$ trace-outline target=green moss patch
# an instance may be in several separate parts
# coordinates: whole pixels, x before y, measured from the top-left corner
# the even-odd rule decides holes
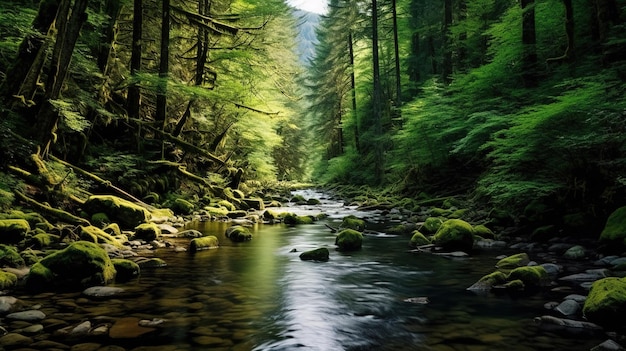
[[[507,281],[520,280],[527,286],[532,287],[536,287],[544,285],[549,281],[549,277],[547,272],[544,267],[540,266],[527,266],[513,269],[507,277]]]
[[[441,247],[446,250],[454,250],[469,251],[472,249],[474,238],[474,228],[468,223],[459,219],[452,219],[445,221],[437,231],[433,238],[433,243]]]
[[[228,228],[225,233],[225,236],[233,241],[238,242],[242,242],[247,241],[252,239],[252,234],[251,234],[246,227],[236,225]]]
[[[191,239],[189,247],[190,252],[195,252],[203,250],[218,248],[219,246],[219,239],[215,236],[206,236],[204,237]]]
[[[365,221],[353,215],[349,215],[349,216],[344,217],[341,224],[341,228],[348,229],[352,229],[358,231],[363,231],[365,228]]]
[[[28,221],[24,219],[0,219],[0,242],[9,244],[18,243],[23,240],[24,240],[27,234],[31,229],[30,225]]]
[[[134,228],[135,230],[134,238],[149,241],[157,240],[161,235],[161,229],[154,223],[143,223],[138,226]]]
[[[345,229],[338,233],[334,244],[338,246],[338,250],[343,251],[353,251],[361,249],[362,246],[363,236],[360,232],[350,229]]]
[[[612,213],[607,220],[606,224],[600,236],[600,242],[609,246],[613,245],[617,245],[616,250],[620,250],[626,247],[626,206],[619,208]]]
[[[2,271],[0,269],[0,289],[6,289],[14,287],[17,283],[17,276],[13,273]]]
[[[436,232],[441,226],[446,219],[442,217],[428,217],[425,221],[422,227],[422,231],[428,234],[431,234]]]
[[[527,253],[519,253],[506,257],[502,259],[496,263],[496,268],[503,269],[514,269],[520,267],[527,266],[530,261],[530,259]]]
[[[117,273],[115,279],[117,281],[122,282],[130,280],[139,276],[140,274],[140,268],[138,264],[133,261],[126,259],[121,259],[118,258],[114,259],[110,259]]]
[[[416,230],[417,231],[413,231],[412,236],[409,242],[409,246],[413,248],[417,248],[416,247],[430,244],[430,240],[424,236],[425,235]]]
[[[609,327],[618,328],[623,327],[626,323],[623,316],[626,315],[626,278],[621,278],[609,277],[597,281],[593,283],[583,308],[583,313],[588,321]]]
[[[310,224],[314,222],[313,218],[312,218],[308,216],[301,216],[289,213],[284,215],[283,222],[288,225]]]
[[[121,228],[129,229],[147,221],[151,218],[151,213],[146,209],[138,205],[131,202],[112,195],[95,195],[90,197],[83,205],[83,209],[88,213],[92,215],[98,213],[105,213],[109,219],[119,224]]]
[[[328,261],[329,259],[329,250],[326,248],[320,248],[316,249],[303,252],[299,257],[301,260],[324,261]]]
[[[25,265],[25,262],[18,252],[14,247],[8,245],[0,244],[0,266],[5,267],[11,267],[15,268],[20,267]]]

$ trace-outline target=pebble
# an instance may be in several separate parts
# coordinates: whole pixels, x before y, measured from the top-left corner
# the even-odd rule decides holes
[[[115,322],[109,331],[109,336],[113,339],[123,339],[136,338],[156,330],[155,328],[150,328],[144,327],[139,325],[139,319],[135,317],[128,317],[119,319]]]
[[[18,302],[18,299],[14,297],[10,296],[0,296],[0,315],[5,314],[12,311],[15,307],[15,306]]]
[[[0,337],[0,346],[5,347],[11,348],[15,348],[21,346],[27,346],[33,343],[33,339],[22,335],[17,333],[10,333]]]
[[[12,313],[6,316],[6,318],[15,320],[24,321],[30,322],[43,320],[46,316],[44,313],[38,310],[27,310],[29,311],[25,311]]]
[[[82,293],[89,297],[94,297],[98,298],[111,297],[119,295],[125,292],[125,289],[117,287],[96,286],[85,289]]]
[[[621,351],[625,350],[621,345],[614,341],[610,339],[608,339],[602,343],[592,348],[591,351]]]
[[[554,309],[565,316],[571,316],[576,314],[580,309],[580,305],[576,301],[572,300],[565,300]]]

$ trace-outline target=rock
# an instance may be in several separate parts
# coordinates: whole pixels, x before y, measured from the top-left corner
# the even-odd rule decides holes
[[[25,262],[16,249],[12,246],[0,244],[0,266],[5,267],[12,267],[17,268],[25,265]]]
[[[427,239],[423,234],[416,230],[412,232],[412,234],[411,238],[409,242],[409,246],[413,248],[417,248],[416,247],[430,244],[430,240]]]
[[[26,310],[28,311],[15,312],[7,315],[6,318],[8,319],[21,321],[32,322],[40,321],[44,319],[45,319],[46,315],[41,311],[37,310]]]
[[[606,250],[612,252],[621,252],[626,245],[626,206],[616,209],[611,215],[610,215],[600,236],[599,241],[606,246]]]
[[[362,245],[363,236],[360,232],[350,229],[345,229],[338,233],[336,237],[335,243],[338,247],[338,251],[353,251],[361,249]]]
[[[428,217],[425,221],[422,227],[424,232],[429,233],[435,233],[440,227],[444,222],[447,219],[440,217]]]
[[[520,279],[514,279],[505,283],[502,287],[503,288],[510,291],[521,291],[525,290],[526,286],[524,282]]]
[[[468,223],[459,219],[449,219],[442,224],[433,237],[433,243],[436,245],[441,247],[446,250],[458,250],[467,252],[472,250],[474,231],[472,226]]]
[[[554,276],[561,272],[561,267],[555,264],[551,263],[544,263],[540,265],[544,268],[549,275]]]
[[[243,197],[242,202],[247,205],[248,208],[258,210],[264,210],[265,208],[263,200],[259,198],[244,198]]]
[[[199,238],[203,236],[203,233],[197,230],[190,229],[192,230],[184,230],[179,232],[177,236],[179,237],[192,238]]]
[[[16,275],[15,274],[10,272],[0,271],[0,289],[6,289],[14,287],[16,284],[18,279]]]
[[[349,216],[344,217],[340,226],[340,228],[345,229],[351,229],[357,231],[361,231],[365,230],[365,221],[361,219],[360,219],[353,215],[349,215]]]
[[[555,308],[555,310],[565,316],[571,316],[576,314],[580,310],[580,306],[579,303],[573,300],[568,300],[566,299]]]
[[[131,202],[112,195],[94,195],[89,197],[87,201],[83,205],[83,210],[90,214],[101,212],[106,214],[112,221],[118,223],[123,228],[128,229],[133,228],[140,224],[148,221],[151,217],[151,213],[146,209],[138,205]]]
[[[143,257],[145,258],[140,258],[135,261],[141,269],[152,268],[158,268],[167,266],[166,262],[162,259],[158,258],[147,258]]]
[[[535,318],[535,322],[540,324],[543,329],[551,330],[566,331],[576,334],[585,333],[590,333],[594,334],[603,332],[603,328],[596,324],[588,322],[566,319],[559,318],[551,316],[543,316]]]
[[[91,242],[111,245],[119,248],[123,248],[123,244],[115,238],[103,230],[97,227],[93,226],[79,226],[78,233],[81,239],[82,240]]]
[[[161,230],[156,223],[142,223],[134,228],[135,231],[134,238],[141,240],[150,241],[158,239],[161,235]]]
[[[20,301],[16,298],[11,296],[0,296],[0,315],[3,315],[12,311],[15,309],[19,302]]]
[[[602,343],[590,349],[592,350],[589,351],[621,351],[625,350],[621,345],[614,341],[610,339],[608,339]]]
[[[155,328],[144,327],[139,325],[139,319],[134,317],[127,317],[117,320],[109,330],[109,336],[113,339],[132,339],[137,338],[141,336],[156,330]]]
[[[125,289],[116,287],[96,286],[88,288],[83,291],[83,295],[94,298],[108,298],[116,296],[121,294],[125,292]]]
[[[164,323],[165,321],[166,320],[162,319],[155,318],[151,320],[141,320],[137,323],[141,326],[146,327],[155,327]]]
[[[577,245],[568,249],[563,255],[563,257],[568,259],[577,260],[581,259],[585,257],[585,248],[579,245]]]
[[[113,281],[116,273],[115,269],[106,251],[96,244],[83,241],[79,241],[71,244],[64,249],[53,253],[47,256],[37,263],[32,266],[26,280],[26,284],[30,289],[39,290],[59,288],[72,288],[106,284]]]
[[[25,334],[29,334],[32,335],[37,334],[43,331],[44,330],[44,326],[40,324],[33,324],[21,330],[21,333]]]
[[[512,269],[520,267],[523,267],[528,265],[530,261],[529,257],[527,253],[521,253],[513,255],[503,258],[496,263],[496,268],[503,269]]]
[[[429,301],[428,297],[411,297],[413,298],[408,298],[403,300],[404,302],[416,304],[427,304],[431,301]]]
[[[0,337],[0,346],[2,347],[9,348],[14,349],[12,348],[17,348],[21,346],[27,346],[33,343],[34,341],[32,338],[24,336],[20,334],[14,333],[10,333]]]
[[[607,277],[606,273],[603,271],[589,270],[584,273],[579,273],[566,276],[559,278],[559,280],[566,281],[581,283],[582,282],[593,282],[603,278]]]
[[[157,225],[159,229],[160,229],[162,234],[178,234],[179,232],[179,230],[173,226],[169,224],[162,223]]]
[[[475,235],[476,235],[484,239],[495,239],[495,235],[492,230],[488,228],[484,225],[475,225],[474,228]]]
[[[70,350],[71,351],[96,351],[100,349],[102,345],[97,343],[82,343],[74,345],[73,345]]]
[[[111,260],[112,263],[117,273],[115,279],[116,281],[121,282],[127,281],[134,278],[138,277],[140,274],[140,268],[138,264],[133,261],[126,259],[120,258],[116,258]]]
[[[299,257],[302,260],[306,261],[310,260],[315,261],[328,261],[329,259],[329,250],[326,248],[320,248],[312,250],[306,251],[300,254]]]
[[[103,231],[115,237],[116,236],[121,236],[122,234],[121,230],[118,224],[116,223],[112,223],[103,228]]]
[[[79,337],[83,336],[88,335],[88,334],[92,327],[92,325],[90,321],[85,321],[73,327],[69,333],[69,336],[74,337]]]
[[[583,309],[583,313],[586,319],[592,322],[605,326],[620,327],[625,325],[623,316],[626,312],[626,278],[621,278],[609,277],[597,281],[592,284],[591,289],[585,302]]]
[[[314,219],[309,216],[301,216],[289,213],[285,214],[283,218],[283,222],[288,225],[310,224],[312,224]]]
[[[171,209],[175,212],[173,213],[184,215],[188,215],[192,213],[195,207],[192,203],[182,198],[177,198],[171,206]]]
[[[519,279],[527,286],[531,287],[535,287],[545,285],[549,280],[548,274],[545,269],[541,266],[528,266],[524,267],[519,267],[512,270],[507,277],[507,281]]]
[[[195,238],[190,241],[189,248],[189,252],[195,252],[210,249],[214,249],[219,247],[219,239],[215,236],[205,236],[207,237]]]
[[[494,272],[484,276],[466,290],[475,291],[486,291],[491,290],[492,286],[503,284],[506,282],[506,274],[499,271]]]
[[[248,230],[248,229],[242,226],[237,225],[229,227],[230,228],[226,229],[225,236],[233,241],[237,242],[241,242],[250,240],[252,239],[252,235]]]
[[[25,239],[26,235],[31,229],[30,225],[28,221],[24,219],[0,219],[0,242],[9,244],[18,243]]]

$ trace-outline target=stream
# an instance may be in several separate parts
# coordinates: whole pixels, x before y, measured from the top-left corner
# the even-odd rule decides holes
[[[107,300],[91,300],[76,294],[45,294],[18,297],[23,300],[40,304],[47,315],[74,324],[86,319],[111,319],[132,317],[162,322],[153,332],[131,338],[105,338],[93,340],[109,350],[160,350],[352,350],[588,350],[606,338],[553,333],[540,329],[533,321],[534,317],[548,314],[543,305],[549,298],[545,293],[516,297],[489,294],[479,295],[465,290],[482,276],[493,271],[496,258],[502,252],[482,251],[468,258],[453,259],[422,253],[408,252],[408,237],[384,234],[383,230],[391,225],[379,212],[360,212],[320,193],[309,190],[298,192],[306,198],[321,198],[322,204],[314,206],[295,206],[282,209],[303,214],[327,213],[329,217],[309,225],[294,226],[258,224],[251,229],[255,237],[249,242],[233,243],[223,233],[230,223],[214,222],[191,223],[188,227],[220,238],[220,248],[192,254],[159,248],[155,255],[166,260],[168,267],[143,271],[139,279],[118,286],[127,290],[127,294]],[[365,236],[362,251],[343,253],[334,250],[334,235],[325,225],[338,226],[342,218],[349,214],[365,217],[374,233]],[[331,252],[329,262],[300,261],[300,252],[326,246]],[[190,239],[173,239],[181,247]]]

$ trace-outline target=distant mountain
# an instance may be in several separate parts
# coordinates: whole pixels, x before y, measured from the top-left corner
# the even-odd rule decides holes
[[[294,10],[294,15],[297,20],[298,36],[297,35],[298,53],[301,63],[308,64],[310,59],[313,57],[315,50],[315,46],[317,42],[316,29],[320,21],[320,15],[311,12],[300,10]]]

